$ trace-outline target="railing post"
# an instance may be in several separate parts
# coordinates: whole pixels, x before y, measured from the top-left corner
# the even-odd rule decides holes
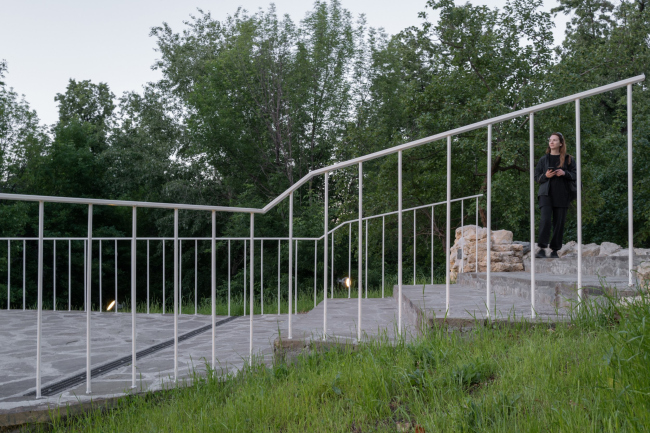
[[[83,270],[84,274],[83,283],[84,292],[83,290],[84,300],[83,304],[84,306],[84,311],[88,310],[87,309],[87,253],[88,249],[87,244],[87,239],[84,239],[83,260]]]
[[[86,324],[87,328],[86,345],[86,393],[90,395],[91,391],[91,309],[92,305],[91,300],[91,289],[92,253],[92,232],[93,204],[88,204],[88,235],[87,244],[86,265],[87,269],[86,276]]]
[[[451,136],[447,136],[447,203],[446,207],[447,211],[446,230],[446,311],[445,316],[449,316],[450,290],[450,251],[451,247],[450,243],[451,221]]]
[[[250,268],[249,266],[250,274],[249,282],[250,292],[249,296],[250,308],[250,329],[249,352],[249,365],[252,366],[253,360],[252,356],[253,354],[253,328],[254,306],[254,216],[255,214],[251,212],[250,215]]]
[[[137,295],[136,287],[137,277],[136,279],[137,265],[137,207],[133,205],[132,212],[132,231],[131,254],[131,306],[132,312],[131,316],[132,320],[132,362],[131,366],[132,374],[132,381],[131,388],[136,388],[136,364],[137,360],[136,355],[136,312],[137,304],[136,293]]]
[[[289,239],[288,243],[289,245],[288,258],[288,338],[292,340],[292,289],[293,245],[293,192],[290,192],[289,197]]]
[[[630,287],[634,285],[633,269],[634,261],[633,234],[633,153],[632,118],[632,85],[628,83],[627,88],[627,154],[628,184],[628,246],[629,250],[628,255],[629,262],[628,267],[629,280],[628,283]]]
[[[362,286],[363,276],[362,272],[363,260],[362,250],[363,244],[362,232],[363,214],[363,163],[359,163],[359,170],[358,213],[358,305],[357,340],[361,341],[361,327],[362,323],[361,319],[362,311]]]
[[[212,209],[211,216],[212,227],[211,248],[211,364],[213,371],[216,369],[216,363],[215,342],[216,334],[215,336],[216,308],[216,212]]]
[[[581,197],[582,193],[581,174],[581,130],[580,107],[580,100],[576,98],[575,105],[576,129],[576,168],[577,180],[576,178],[577,194],[576,200],[577,208],[577,231],[578,253],[577,263],[578,283],[578,310],[582,307],[583,292],[582,287],[582,250],[583,245],[582,222],[582,202]]]
[[[402,335],[402,305],[403,301],[402,296],[403,262],[402,239],[402,227],[403,223],[402,206],[402,153],[401,149],[398,153],[398,260],[397,258],[398,266],[398,333]]]
[[[536,314],[535,307],[536,272],[535,265],[535,184],[534,173],[535,169],[534,150],[534,113],[530,113],[529,118],[530,129],[529,134],[529,148],[530,194],[530,231],[531,257],[530,261],[531,265],[531,317],[535,318]],[[582,258],[578,258],[579,263]]]
[[[39,213],[38,266],[37,299],[37,339],[36,374],[36,398],[41,398],[41,350],[42,328],[42,312],[43,278],[43,249],[44,215],[44,202],[39,200]]]
[[[323,329],[323,339],[327,339],[327,300],[328,278],[328,237],[329,215],[329,172],[325,172],[324,177],[324,249],[324,302]]]
[[[487,209],[486,258],[486,263],[487,267],[486,272],[486,294],[487,318],[491,318],[491,307],[490,303],[491,287],[491,197],[492,163],[491,159],[492,155],[492,125],[488,124],[487,151]],[[531,257],[532,257],[534,250],[531,245]]]
[[[174,381],[178,382],[178,318],[179,284],[179,250],[178,227],[178,208],[174,208],[174,249],[173,247],[174,254],[174,301],[173,309],[174,319]]]

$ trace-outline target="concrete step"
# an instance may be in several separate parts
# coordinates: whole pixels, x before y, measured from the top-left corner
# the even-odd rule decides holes
[[[598,256],[594,257],[582,257],[582,269],[583,275],[587,275],[621,277],[627,277],[629,270],[629,260],[627,256]],[[577,256],[566,256],[561,258],[548,258],[535,260],[535,268],[537,273],[546,273],[558,275],[577,275]],[[650,255],[635,255],[633,262],[635,269],[641,262],[650,261]],[[524,269],[530,273],[530,258],[524,259]]]
[[[555,307],[568,307],[577,297],[577,275],[565,274],[556,274],[536,272],[536,286],[535,297],[536,305],[547,305]],[[500,295],[512,295],[530,300],[531,288],[531,276],[529,272],[491,272],[491,287],[493,292]],[[628,278],[624,276],[614,276],[600,277],[592,275],[583,275],[583,294],[589,297],[606,295],[631,296],[635,293],[628,286]],[[470,286],[486,292],[487,284],[487,273],[464,273],[458,275],[457,283],[463,285]]]

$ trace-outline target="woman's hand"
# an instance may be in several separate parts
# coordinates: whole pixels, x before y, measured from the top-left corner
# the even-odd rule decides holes
[[[565,174],[565,172],[561,169],[559,169],[555,171],[555,175],[558,176],[564,176]]]
[[[551,178],[555,176],[556,175],[556,171],[552,170],[553,169],[548,169],[546,173],[546,177],[549,178]]]

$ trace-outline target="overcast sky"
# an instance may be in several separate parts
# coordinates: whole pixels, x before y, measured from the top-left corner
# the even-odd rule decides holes
[[[0,59],[7,59],[9,70],[5,80],[18,94],[24,94],[31,107],[37,111],[42,123],[53,124],[58,119],[57,105],[54,100],[55,93],[63,93],[70,78],[106,82],[117,97],[125,91],[140,90],[144,83],[157,80],[161,74],[150,69],[156,57],[155,39],[149,36],[150,28],[167,21],[177,33],[182,30],[184,21],[199,8],[211,12],[214,19],[222,20],[241,6],[250,11],[268,7],[270,0],[237,0],[233,2],[196,0],[192,1],[164,0],[116,0],[100,2],[84,0],[0,0]],[[364,12],[368,26],[382,27],[391,35],[407,27],[421,23],[417,13],[423,10],[426,0],[341,0],[342,5],[356,16]],[[279,15],[289,14],[295,22],[301,20],[312,7],[313,1],[274,0]],[[554,35],[557,45],[563,38],[567,18],[558,15]],[[491,7],[502,7],[504,0],[473,0],[473,4],[485,4]],[[556,0],[544,0],[545,9],[549,10],[556,5]]]

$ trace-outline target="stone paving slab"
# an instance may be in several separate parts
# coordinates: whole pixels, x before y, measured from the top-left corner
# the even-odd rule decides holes
[[[134,392],[152,391],[176,385],[173,379],[173,346],[137,360],[137,388],[131,391],[131,365],[125,365],[92,380],[92,394],[86,394],[86,382],[55,396],[38,399],[23,396],[35,387],[36,323],[36,311],[0,311],[0,329],[7,330],[0,335],[0,414],[7,411],[30,410],[112,397]],[[85,371],[86,314],[82,312],[63,312],[43,311],[42,358],[43,386]],[[92,313],[92,355],[93,367],[131,354],[131,315],[127,313]],[[248,361],[250,350],[250,316],[239,317],[216,328],[215,348],[218,370],[223,374],[240,370]],[[179,343],[178,354],[179,384],[190,384],[193,373],[203,374],[211,357],[212,345],[211,330]],[[280,336],[288,338],[288,315],[267,314],[253,316],[253,354],[269,366],[273,358],[273,342]],[[397,307],[395,299],[362,299],[362,331],[365,337],[372,336],[385,329],[390,339],[394,337]],[[358,299],[328,299],[328,337],[356,341]],[[137,314],[137,351],[173,338],[173,315]],[[294,338],[322,338],[324,304],[320,303],[312,312],[292,316]],[[210,316],[181,315],[179,319],[179,335],[209,324]]]

